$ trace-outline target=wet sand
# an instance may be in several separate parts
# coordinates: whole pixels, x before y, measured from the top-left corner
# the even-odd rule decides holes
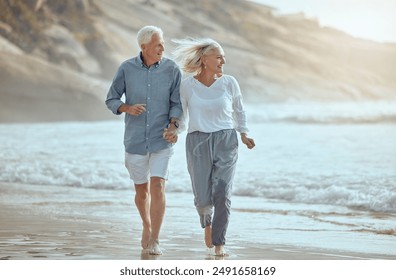
[[[160,240],[164,254],[160,256],[152,256],[142,253],[140,246],[140,220],[135,206],[131,203],[118,203],[111,197],[113,192],[109,191],[100,197],[88,197],[98,192],[91,190],[83,190],[76,188],[56,186],[46,186],[0,183],[0,259],[7,260],[31,260],[35,259],[54,260],[140,260],[148,259],[171,260],[204,260],[219,259],[204,247],[203,232],[199,227],[195,211],[190,202],[191,198],[189,194],[183,193],[167,193],[167,209]],[[228,257],[220,259],[239,260],[341,260],[392,259],[392,256],[338,251],[280,245],[229,240],[227,244]],[[234,220],[243,219],[246,214],[234,210],[233,215]],[[133,193],[125,199],[132,201]],[[83,197],[84,201],[77,200]]]

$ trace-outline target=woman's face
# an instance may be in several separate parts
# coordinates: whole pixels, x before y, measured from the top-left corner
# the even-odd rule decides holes
[[[223,49],[216,48],[211,51],[206,55],[203,58],[203,63],[205,67],[206,65],[205,71],[207,71],[214,74],[219,74],[223,73],[223,66],[226,62],[226,61]]]

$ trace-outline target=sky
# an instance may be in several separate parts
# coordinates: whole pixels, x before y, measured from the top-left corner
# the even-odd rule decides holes
[[[367,39],[379,42],[391,42],[396,43],[396,0],[252,0],[255,2],[259,2],[278,9],[279,14],[284,14],[302,12],[308,17],[318,18],[321,26],[330,26],[341,30],[355,37]]]

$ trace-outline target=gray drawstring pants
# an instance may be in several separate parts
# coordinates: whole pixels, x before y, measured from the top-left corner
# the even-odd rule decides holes
[[[197,131],[188,134],[186,140],[186,147],[187,165],[191,180],[194,197],[194,202],[199,215],[202,228],[212,224],[212,241],[214,245],[225,245],[225,237],[229,221],[231,202],[231,194],[232,186],[238,154],[238,141],[235,129],[228,129],[210,133],[205,133]]]

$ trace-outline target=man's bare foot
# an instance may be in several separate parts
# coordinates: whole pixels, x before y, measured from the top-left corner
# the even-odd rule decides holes
[[[224,247],[224,245],[218,245],[216,246],[215,247],[215,256],[223,257],[228,256],[228,255],[225,250]]]
[[[157,240],[152,240],[151,242],[150,240],[149,250],[149,254],[152,255],[162,255],[162,251],[159,246],[159,241]]]
[[[141,241],[141,245],[143,249],[147,249],[149,247],[149,243],[151,235],[151,228],[143,225],[142,237]]]
[[[213,247],[212,240],[212,230],[211,225],[205,227],[205,243],[208,248],[212,248]]]

